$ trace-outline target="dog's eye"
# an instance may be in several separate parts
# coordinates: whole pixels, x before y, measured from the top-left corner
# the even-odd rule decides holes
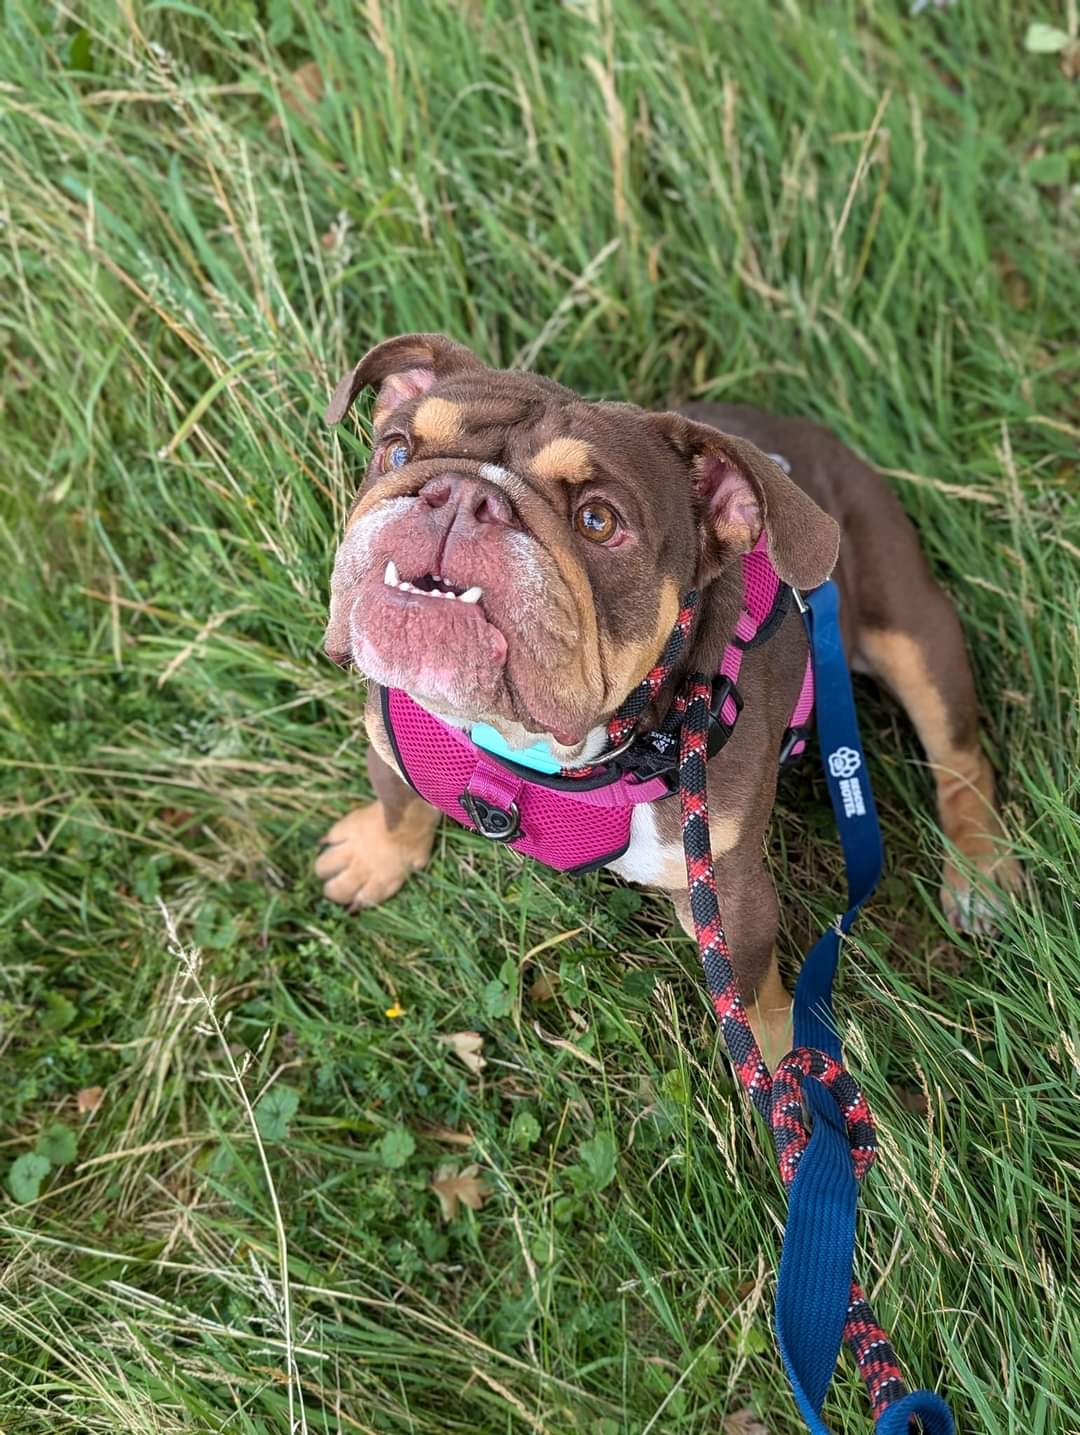
[[[386,444],[380,457],[380,468],[382,472],[402,467],[408,462],[410,455],[410,446],[404,439],[393,439]]]
[[[581,506],[576,512],[574,521],[577,532],[592,542],[607,543],[614,537],[619,528],[618,516],[610,506],[602,502],[592,501]]]

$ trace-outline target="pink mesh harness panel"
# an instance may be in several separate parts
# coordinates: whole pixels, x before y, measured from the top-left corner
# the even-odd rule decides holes
[[[640,780],[606,763],[596,776],[577,779],[542,774],[503,760],[477,747],[465,732],[432,715],[399,689],[382,689],[382,714],[401,774],[424,799],[455,820],[553,868],[577,874],[615,861],[629,846],[633,807],[669,796],[672,790],[665,776]],[[771,635],[787,610],[781,583],[767,555],[763,536],[753,551],[743,557],[744,600],[734,639],[725,649],[719,674],[737,684],[745,648]],[[805,749],[804,728],[813,706],[813,676],[809,656],[801,690],[780,758],[785,762]],[[720,710],[721,721],[731,728],[739,715],[735,701],[729,696]]]

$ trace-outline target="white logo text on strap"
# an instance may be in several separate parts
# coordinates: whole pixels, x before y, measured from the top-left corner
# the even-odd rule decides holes
[[[856,750],[846,746],[841,746],[832,752],[828,758],[828,765],[830,773],[836,778],[848,778],[854,775],[859,769],[861,765],[861,756]]]
[[[838,779],[838,785],[845,818],[851,818],[865,815],[866,808],[860,780],[855,775],[861,766],[861,756],[856,750],[846,746],[841,746],[832,752],[827,759],[830,773]]]

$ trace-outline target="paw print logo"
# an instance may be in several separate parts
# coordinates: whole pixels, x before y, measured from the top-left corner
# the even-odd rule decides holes
[[[861,757],[857,751],[847,746],[841,746],[832,752],[828,758],[828,765],[830,773],[837,778],[849,778],[857,772],[861,765]]]

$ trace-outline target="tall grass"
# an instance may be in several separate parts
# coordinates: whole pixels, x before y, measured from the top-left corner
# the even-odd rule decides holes
[[[410,329],[445,329],[494,363],[525,363],[592,394],[659,404],[719,395],[819,417],[891,475],[966,626],[1011,832],[1030,882],[993,939],[955,938],[936,907],[941,848],[920,753],[902,716],[868,688],[862,692],[891,871],[849,954],[840,1000],[850,1052],[881,1125],[885,1157],[866,1189],[859,1260],[914,1379],[941,1388],[968,1428],[1039,1435],[1080,1429],[1075,1231],[1080,962],[1077,938],[1078,512],[1076,91],[1057,58],[1023,49],[1030,19],[1076,27],[1075,12],[999,1],[910,15],[905,4],[485,3],[161,4],[61,7],[11,0],[0,37],[4,634],[0,785],[5,853],[0,1046],[5,1167],[60,1121],[79,1142],[28,1203],[1,1196],[0,1427],[9,1431],[704,1432],[750,1410],[772,1435],[797,1429],[768,1326],[783,1200],[718,1046],[689,947],[662,901],[595,876],[570,884],[456,830],[440,833],[433,869],[382,909],[350,918],[322,903],[310,872],[315,840],[364,791],[361,692],[319,655],[330,556],[365,454],[363,425],[331,436],[318,419],[330,384],[375,339]],[[833,908],[841,874],[820,785],[809,768],[785,784],[771,846],[790,962]],[[479,1165],[487,1200],[445,1221],[432,1177]],[[848,1368],[829,1399],[836,1428],[866,1418]],[[440,1037],[476,1030],[487,1066],[474,1073]],[[159,897],[200,968],[170,953]]]

